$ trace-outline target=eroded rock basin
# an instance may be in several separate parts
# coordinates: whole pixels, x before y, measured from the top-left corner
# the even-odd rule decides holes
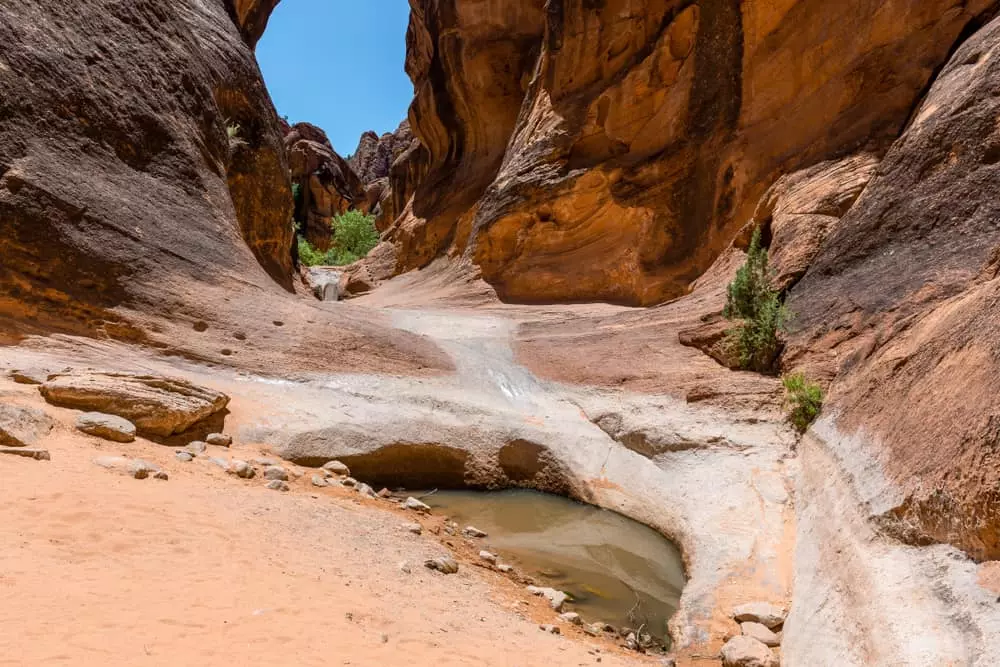
[[[470,525],[488,533],[483,546],[537,581],[539,585],[562,590],[572,597],[567,609],[579,613],[585,622],[601,621],[619,628],[641,629],[665,645],[669,645],[668,622],[678,608],[681,592],[686,582],[681,556],[676,546],[652,529],[616,513],[556,496],[527,490],[510,490],[498,492],[449,491],[435,493],[424,499],[436,512],[446,514],[463,527]]]

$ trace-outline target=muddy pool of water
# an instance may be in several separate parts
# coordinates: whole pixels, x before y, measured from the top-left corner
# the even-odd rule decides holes
[[[502,562],[510,563],[542,585],[562,590],[573,597],[568,609],[579,613],[585,622],[603,621],[619,627],[644,627],[649,634],[668,645],[667,622],[676,610],[685,579],[681,557],[675,545],[652,529],[616,513],[555,496],[526,490],[497,492],[439,491],[422,499],[439,513],[446,515],[464,527],[470,524],[488,533],[483,547],[498,554]]]

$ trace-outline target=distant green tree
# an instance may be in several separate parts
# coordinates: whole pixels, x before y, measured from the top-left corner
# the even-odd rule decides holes
[[[350,211],[334,217],[331,223],[333,234],[333,243],[330,249],[324,252],[318,250],[304,238],[300,237],[298,243],[299,262],[307,266],[343,266],[357,261],[368,254],[379,243],[379,236],[375,227],[374,216],[361,213],[357,211]]]

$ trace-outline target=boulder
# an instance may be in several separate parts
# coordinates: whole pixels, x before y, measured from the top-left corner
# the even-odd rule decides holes
[[[786,615],[786,611],[781,607],[770,603],[761,601],[762,602],[752,602],[740,605],[734,608],[732,613],[734,620],[740,623],[747,622],[751,622],[758,623],[772,630],[780,626],[784,623]]]
[[[90,412],[79,415],[76,421],[76,428],[81,432],[108,440],[124,443],[134,442],[136,435],[136,426],[128,420],[121,417],[97,412]]]
[[[229,402],[229,397],[220,392],[198,386],[184,380],[148,375],[117,373],[82,372],[54,375],[41,386],[41,393],[49,403],[59,406],[105,413],[123,417],[133,422],[140,432],[160,436],[168,436],[183,432],[194,424],[223,410]]]
[[[745,636],[738,636],[729,640],[723,647],[721,653],[724,667],[779,667],[779,662],[772,650],[758,640]]]

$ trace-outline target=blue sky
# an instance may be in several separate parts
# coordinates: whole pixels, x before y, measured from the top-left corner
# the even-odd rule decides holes
[[[274,11],[264,35],[257,47],[257,57],[279,115],[287,116],[291,122],[310,122],[324,129],[338,153],[346,157],[356,149],[360,135],[368,129],[380,134],[394,130],[405,117],[413,92],[412,85],[404,70],[406,29],[409,13],[408,0],[282,0]]]

